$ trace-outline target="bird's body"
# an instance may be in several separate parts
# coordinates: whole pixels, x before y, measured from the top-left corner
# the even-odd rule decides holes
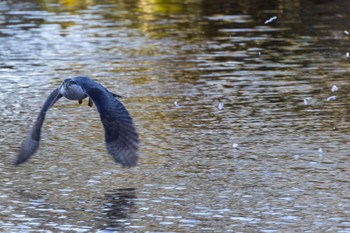
[[[138,158],[138,135],[134,126],[133,121],[125,107],[116,97],[121,97],[110,92],[102,85],[87,77],[77,77],[70,79],[65,79],[62,85],[54,90],[48,97],[43,106],[36,121],[31,129],[22,145],[21,149],[16,158],[15,164],[18,165],[28,160],[38,149],[41,135],[41,129],[47,112],[62,96],[70,100],[78,100],[80,104],[82,100],[89,97],[89,106],[92,106],[92,102],[95,104],[100,115],[100,118],[105,130],[105,140],[107,151],[111,154],[115,161],[123,166],[128,167],[136,165]]]

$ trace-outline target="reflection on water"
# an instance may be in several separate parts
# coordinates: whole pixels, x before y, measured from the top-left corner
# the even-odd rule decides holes
[[[133,188],[127,188],[123,189],[113,190],[105,194],[105,199],[106,199],[104,203],[102,203],[103,213],[104,216],[107,217],[107,225],[104,230],[121,230],[125,230],[125,228],[123,229],[123,225],[127,225],[127,223],[130,218],[130,214],[134,212],[136,208],[134,207],[135,203],[134,202],[137,198],[136,194],[136,190]]]
[[[313,231],[350,232],[349,214],[349,140],[350,100],[348,95],[349,83],[349,37],[347,28],[349,1],[193,1],[115,1],[111,0],[91,1],[26,0],[26,1],[0,1],[0,80],[1,152],[0,171],[2,175],[0,186],[0,232],[56,231],[103,232],[113,231],[132,232],[226,232],[237,231],[248,232]],[[134,118],[141,137],[141,160],[138,168],[124,169],[115,164],[106,152],[103,143],[103,131],[96,109],[61,99],[49,112],[43,130],[41,149],[29,162],[17,168],[10,164],[27,130],[32,123],[47,95],[65,79],[74,75],[88,75],[102,83],[110,90],[126,97],[123,101]],[[275,20],[264,22],[276,16]]]

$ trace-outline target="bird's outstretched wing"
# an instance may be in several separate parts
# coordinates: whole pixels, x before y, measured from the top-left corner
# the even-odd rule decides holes
[[[100,84],[94,83],[95,84],[89,87],[85,86],[86,93],[92,100],[96,106],[105,130],[105,139],[107,151],[114,159],[118,163],[125,167],[136,166],[138,159],[138,149],[139,139],[132,119],[125,107],[119,100],[117,100],[113,94]]]
[[[34,124],[30,130],[29,131],[26,138],[22,144],[21,148],[14,162],[15,165],[18,165],[27,161],[30,157],[32,155],[36,152],[39,146],[41,134],[41,130],[43,123],[45,119],[46,113],[62,96],[59,92],[60,88],[60,87],[54,90],[49,96],[42,107],[38,116]]]

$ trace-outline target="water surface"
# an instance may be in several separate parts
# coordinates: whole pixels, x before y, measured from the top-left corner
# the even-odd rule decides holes
[[[61,1],[1,1],[0,6],[0,96],[1,134],[0,231],[9,232],[160,232],[321,232],[350,232],[349,155],[350,98],[348,94],[349,84],[349,18],[347,1],[298,1],[291,3],[280,1],[192,1]],[[28,162],[15,168],[11,163],[29,126],[33,123],[45,98],[66,78],[78,75],[87,75],[102,83],[112,91],[126,97],[122,100],[132,114],[141,138],[139,166],[127,170],[115,164],[105,150],[103,142],[103,131],[96,109],[88,107],[86,100],[82,105],[62,99],[49,111],[43,130],[41,149]]]

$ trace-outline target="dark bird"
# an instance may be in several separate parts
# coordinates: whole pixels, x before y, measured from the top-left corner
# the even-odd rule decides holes
[[[83,99],[89,97],[89,106],[91,107],[93,102],[95,104],[100,116],[101,121],[104,127],[106,148],[108,152],[113,158],[115,162],[120,164],[124,167],[130,167],[136,165],[138,158],[138,149],[139,139],[132,119],[125,107],[117,98],[121,96],[112,93],[99,83],[96,82],[88,77],[77,77],[70,79],[65,79],[62,84],[51,93],[45,102],[34,124],[28,133],[26,138],[23,143],[14,163],[16,165],[26,162],[38,149],[40,141],[42,127],[47,111],[63,96],[70,100],[78,100],[81,104]]]

